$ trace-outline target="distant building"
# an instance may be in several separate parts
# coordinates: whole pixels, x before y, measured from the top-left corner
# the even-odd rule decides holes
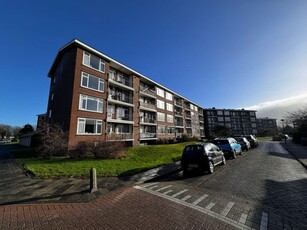
[[[235,136],[240,135],[246,135],[253,134],[258,135],[256,112],[255,110],[248,110],[242,109],[238,110],[234,109],[219,109],[214,108],[210,109],[204,109],[205,121],[205,131],[206,137],[214,136],[214,129],[216,125],[220,125],[228,127],[231,131],[231,135]]]
[[[258,134],[260,136],[270,136],[276,134],[278,132],[277,123],[277,119],[271,118],[265,117],[267,118],[257,118],[257,122]]]

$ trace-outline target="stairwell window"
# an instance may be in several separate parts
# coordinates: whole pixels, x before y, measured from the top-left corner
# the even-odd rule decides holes
[[[83,64],[87,66],[97,70],[104,73],[105,71],[105,62],[101,59],[87,52],[83,52]]]
[[[78,118],[78,121],[77,134],[101,134],[102,132],[102,120],[91,119],[83,118]]]
[[[97,112],[102,113],[103,111],[103,100],[99,98],[94,97],[81,94],[80,95],[79,109],[81,110],[84,110],[93,112]]]
[[[100,78],[90,74],[83,72],[82,71],[81,78],[81,85],[82,87],[91,89],[96,91],[103,92],[104,92],[104,80]]]

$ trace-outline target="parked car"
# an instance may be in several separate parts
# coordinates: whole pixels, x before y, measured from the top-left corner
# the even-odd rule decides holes
[[[236,158],[236,154],[242,154],[242,150],[241,145],[237,143],[237,141],[233,138],[229,137],[227,138],[216,138],[212,143],[219,147],[223,151],[225,155],[234,159]]]
[[[259,145],[258,141],[254,135],[244,135],[244,136],[250,143],[251,147],[257,147]]]
[[[244,150],[247,151],[251,148],[250,142],[244,137],[235,137],[235,139],[241,146],[243,152]]]
[[[191,144],[186,146],[183,151],[181,159],[181,165],[183,170],[184,176],[190,168],[197,168],[201,170],[203,172],[208,171],[209,173],[213,173],[214,169],[215,166],[221,164],[225,165],[226,163],[226,159],[225,159],[223,151],[215,145],[211,143],[199,143],[195,144]]]

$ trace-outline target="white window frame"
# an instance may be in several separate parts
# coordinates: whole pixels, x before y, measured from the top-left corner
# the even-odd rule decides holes
[[[102,120],[96,119],[82,118],[78,118],[77,127],[77,134],[82,135],[101,135],[102,133]],[[94,127],[95,131],[94,133],[87,133],[85,132],[86,124],[87,121],[95,121]],[[80,132],[81,128],[83,131],[84,132]],[[99,126],[100,128],[100,133],[99,130]]]
[[[157,99],[157,108],[162,109],[166,110],[165,109],[165,102],[161,100]]]
[[[164,122],[165,122],[165,113],[163,113],[157,112],[157,121]],[[163,119],[162,117],[163,115]]]
[[[174,116],[169,114],[167,114],[167,122],[170,123],[174,123]]]
[[[165,91],[164,90],[157,87],[156,86],[157,94],[157,95],[164,98],[165,96],[164,95]]]
[[[92,112],[103,113],[103,99],[95,97],[82,94],[80,94],[79,103],[79,108],[80,110]],[[92,100],[96,102],[97,103],[96,110],[93,110],[87,109],[88,104],[88,100]],[[85,100],[85,104],[83,103]]]
[[[173,101],[173,95],[171,93],[167,92],[165,92],[165,98],[168,100]]]
[[[91,54],[91,53],[84,51],[83,54],[83,59],[82,61],[83,65],[84,65],[90,68],[94,69],[103,73],[105,73],[106,64],[105,61],[100,58],[96,56]],[[92,66],[91,67],[90,61],[92,57],[94,57],[98,59],[99,59],[99,67],[98,69]]]
[[[166,103],[167,110],[173,112],[173,105],[169,103]]]
[[[80,82],[81,87],[89,89],[100,92],[104,92],[104,80],[98,77],[91,74],[85,73],[87,72],[82,72],[81,75],[81,84]],[[89,84],[90,78],[94,78],[98,79],[98,82],[97,89],[89,87]],[[83,80],[86,79],[87,79],[87,85],[83,85]]]

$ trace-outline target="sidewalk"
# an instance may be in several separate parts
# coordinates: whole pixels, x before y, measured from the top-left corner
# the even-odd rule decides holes
[[[97,177],[97,183],[98,191],[89,194],[89,187],[90,179],[67,178],[55,179],[42,179],[32,178],[25,173],[23,169],[10,154],[5,147],[5,145],[0,145],[0,205],[6,205],[31,203],[78,202],[88,202],[117,189],[134,185],[165,175],[176,170],[180,170],[180,166],[179,162],[169,165],[159,167],[128,177],[119,178],[117,177]]]
[[[307,146],[305,146],[298,144],[295,143],[290,140],[289,142],[288,140],[286,145],[284,142],[281,142],[282,147],[285,149],[297,160],[307,169]]]

